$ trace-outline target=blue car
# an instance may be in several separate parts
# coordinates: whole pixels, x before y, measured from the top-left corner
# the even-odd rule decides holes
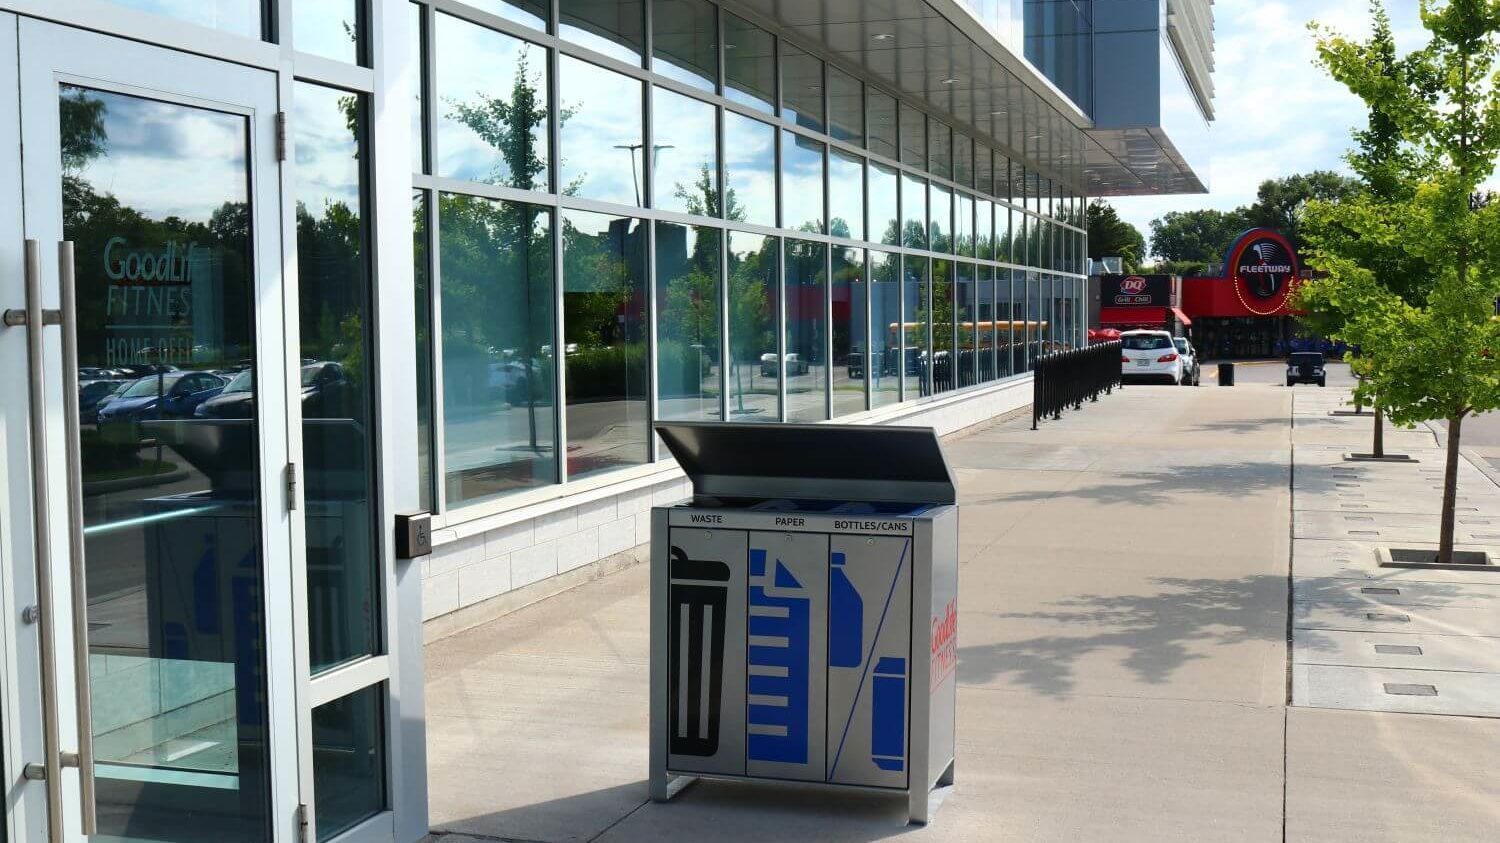
[[[224,390],[225,380],[208,372],[173,371],[140,378],[100,410],[98,420],[99,426],[163,419],[192,418],[200,405]]]

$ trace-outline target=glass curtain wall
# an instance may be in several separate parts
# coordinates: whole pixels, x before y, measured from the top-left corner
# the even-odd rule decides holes
[[[424,504],[446,512],[647,464],[661,457],[649,432],[652,420],[816,421],[971,387],[1026,371],[1040,352],[1081,341],[1077,255],[1084,253],[1081,198],[1001,145],[1011,137],[990,137],[876,85],[709,0],[476,0],[436,4],[412,0],[423,75],[415,124],[413,227],[417,252],[419,407]]]

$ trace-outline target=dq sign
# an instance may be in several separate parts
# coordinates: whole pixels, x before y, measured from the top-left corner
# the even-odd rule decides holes
[[[1165,275],[1106,275],[1101,277],[1101,295],[1103,304],[1115,306],[1143,306],[1168,307],[1176,305],[1174,290],[1173,277]]]
[[[1239,236],[1230,247],[1225,266],[1242,306],[1256,315],[1267,316],[1282,312],[1299,273],[1298,261],[1290,243],[1280,233],[1267,229],[1252,229]]]

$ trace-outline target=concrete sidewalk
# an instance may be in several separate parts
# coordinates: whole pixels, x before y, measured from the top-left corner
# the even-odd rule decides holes
[[[1021,420],[996,425],[946,443],[962,493],[958,784],[929,828],[907,828],[901,799],[702,782],[664,806],[647,801],[647,577],[639,566],[428,646],[428,700],[431,824],[444,843],[468,840],[551,841],[771,840],[872,841],[896,836],[937,840],[1200,840],[1463,839],[1466,832],[1500,824],[1494,768],[1462,760],[1500,747],[1493,720],[1456,730],[1451,719],[1288,708],[1288,594],[1291,529],[1292,390],[1249,385],[1236,389],[1133,387],[1032,433]],[[1396,793],[1403,784],[1443,785],[1437,794]]]

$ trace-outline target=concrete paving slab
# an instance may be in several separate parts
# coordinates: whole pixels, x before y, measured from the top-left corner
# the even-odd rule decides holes
[[[1437,636],[1395,633],[1376,633],[1302,629],[1296,637],[1293,656],[1296,663],[1304,665],[1318,664],[1389,669],[1427,670],[1500,674],[1500,648],[1493,639],[1458,636]]]
[[[1500,717],[1500,676],[1482,673],[1359,667],[1315,664],[1295,664],[1292,671],[1293,705],[1305,707],[1484,717]]]
[[[1287,794],[1285,840],[1291,843],[1368,843],[1374,839],[1408,843],[1453,843],[1494,840],[1500,817],[1500,721],[1476,718],[1422,716],[1291,708],[1287,721]]]
[[[1496,582],[1497,572],[1394,568],[1380,568],[1377,564],[1377,543],[1346,540],[1298,539],[1293,542],[1294,576],[1341,578],[1387,582],[1422,582],[1490,584]],[[1500,545],[1459,544],[1457,549],[1500,552]],[[1436,542],[1403,543],[1415,549],[1436,549]]]
[[[1332,629],[1367,632],[1397,632],[1417,634],[1473,636],[1500,637],[1500,615],[1492,607],[1476,608],[1433,608],[1422,606],[1380,606],[1365,604],[1317,604],[1296,603],[1293,607],[1293,624],[1295,628],[1316,629]]]
[[[1489,582],[1436,583],[1419,581],[1372,584],[1354,580],[1337,578],[1297,577],[1293,579],[1293,600],[1300,603],[1347,604],[1379,606],[1408,606],[1490,608],[1500,613],[1500,572]]]
[[[1293,514],[1294,538],[1357,540],[1404,547],[1410,542],[1434,543],[1439,539],[1440,526],[1438,516],[1418,513],[1338,512],[1296,510]],[[1467,544],[1483,544],[1500,543],[1500,525],[1457,523],[1455,527],[1456,541]]]

